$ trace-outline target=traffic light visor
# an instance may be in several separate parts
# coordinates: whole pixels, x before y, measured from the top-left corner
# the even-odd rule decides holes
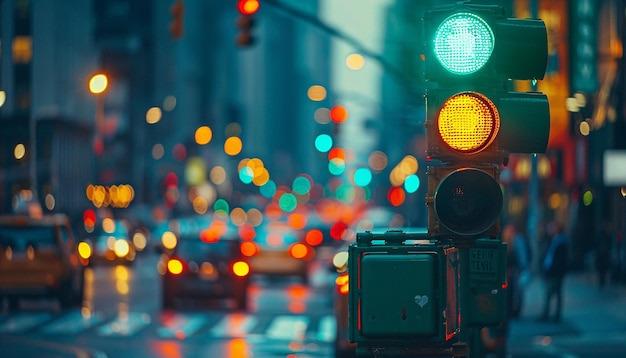
[[[497,181],[494,177],[482,170],[470,168],[463,168],[448,174],[437,187],[434,199],[434,208],[441,225],[451,232],[462,235],[475,235],[483,233],[496,223],[501,211],[503,198],[501,189]]]
[[[436,30],[434,38],[434,53],[436,58],[445,69],[454,74],[463,75],[471,74],[479,70],[489,61],[493,51],[495,42],[493,33],[489,25],[480,17],[472,13],[463,12],[452,15],[443,20]]]
[[[500,126],[500,116],[494,103],[485,96],[479,93],[473,92],[463,92],[454,95],[447,99],[443,104],[438,114],[437,121],[437,128],[443,142],[452,149],[464,154],[472,154],[477,153],[483,150],[491,144],[497,136]]]

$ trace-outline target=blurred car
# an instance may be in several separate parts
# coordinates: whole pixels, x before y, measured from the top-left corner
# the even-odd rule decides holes
[[[214,222],[202,231],[191,230],[184,230],[176,232],[166,231],[162,234],[163,252],[157,268],[162,278],[162,302],[164,308],[171,308],[175,306],[176,301],[187,298],[198,299],[229,299],[234,301],[237,309],[246,310],[247,306],[250,267],[242,254],[241,247],[242,241],[237,234],[236,230],[229,228],[224,222]]]
[[[288,223],[277,221],[272,221],[255,228],[255,237],[253,241],[248,241],[254,244],[254,249],[245,251],[249,253],[249,261],[252,273],[269,276],[297,276],[301,278],[304,283],[308,283],[308,269],[309,263],[315,254],[313,249],[303,241],[302,232],[292,229]]]
[[[80,262],[87,263],[79,257],[77,244],[74,238],[69,219],[66,215],[59,214],[36,217],[22,216],[0,216],[0,302],[7,299],[10,306],[15,306],[20,298],[32,298],[49,297],[57,299],[63,308],[83,304],[84,267]]]
[[[134,261],[136,254],[135,244],[129,234],[128,226],[126,222],[122,220],[117,220],[109,218],[105,218],[92,237],[86,240],[90,243],[92,254],[90,261],[92,263],[104,263],[129,264]]]

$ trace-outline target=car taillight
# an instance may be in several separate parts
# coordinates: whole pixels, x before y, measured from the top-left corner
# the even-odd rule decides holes
[[[236,276],[243,277],[247,276],[250,272],[250,269],[249,264],[243,261],[238,261],[233,264],[232,268],[233,272]]]
[[[338,276],[335,281],[338,292],[343,295],[347,295],[349,290],[349,278],[348,273],[343,273]]]
[[[258,245],[255,243],[250,241],[246,241],[240,244],[240,251],[242,255],[247,257],[251,257],[257,254],[259,251]]]
[[[167,266],[168,272],[169,272],[174,275],[182,274],[183,270],[183,264],[180,260],[176,259],[171,259],[167,262]]]
[[[77,250],[79,255],[82,259],[86,260],[90,258],[92,254],[92,250],[90,245],[86,242],[83,241],[78,244],[78,246]]]
[[[310,247],[302,243],[296,243],[290,247],[289,252],[290,256],[297,259],[306,259],[311,257],[312,255],[312,251]]]
[[[122,240],[116,240],[114,245],[114,249],[113,249],[117,257],[122,258],[128,255],[130,251],[130,247],[129,243],[125,240],[121,239]]]

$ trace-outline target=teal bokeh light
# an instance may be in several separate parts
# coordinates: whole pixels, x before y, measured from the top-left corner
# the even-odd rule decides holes
[[[304,195],[310,192],[311,188],[311,183],[307,178],[302,176],[297,176],[294,180],[292,184],[292,189],[295,193],[300,195]]]
[[[215,201],[214,206],[214,211],[217,212],[222,212],[226,214],[230,213],[229,212],[229,205],[227,201],[223,199],[219,199]]]
[[[285,212],[289,212],[294,211],[297,205],[297,199],[294,194],[288,193],[284,193],[279,199],[278,203],[280,208]]]
[[[333,141],[332,137],[326,134],[321,134],[316,137],[315,142],[315,147],[318,151],[323,153],[327,152],[331,149],[333,145]]]
[[[366,186],[370,184],[372,179],[372,173],[370,169],[368,168],[360,168],[355,171],[354,176],[354,180],[355,184],[362,187]]]
[[[416,192],[419,188],[420,184],[420,180],[418,176],[415,174],[411,175],[410,175],[405,179],[404,184],[404,188],[407,193],[412,193]]]
[[[252,182],[254,174],[253,170],[249,167],[247,166],[243,166],[240,171],[239,173],[239,177],[241,181],[245,184],[249,184]]]
[[[345,170],[345,163],[342,159],[336,158],[330,160],[328,165],[329,171],[331,174],[336,175],[342,175]]]
[[[277,188],[276,184],[274,181],[270,179],[267,183],[263,185],[259,188],[261,195],[265,197],[266,198],[271,198],[275,195]]]

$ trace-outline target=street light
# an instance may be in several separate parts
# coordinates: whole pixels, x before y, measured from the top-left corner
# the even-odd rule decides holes
[[[103,147],[101,135],[104,119],[104,94],[108,86],[108,78],[104,73],[99,73],[92,76],[89,81],[88,87],[90,92],[96,96],[96,112],[95,125],[96,129],[95,133],[94,150],[97,154],[101,154]]]

